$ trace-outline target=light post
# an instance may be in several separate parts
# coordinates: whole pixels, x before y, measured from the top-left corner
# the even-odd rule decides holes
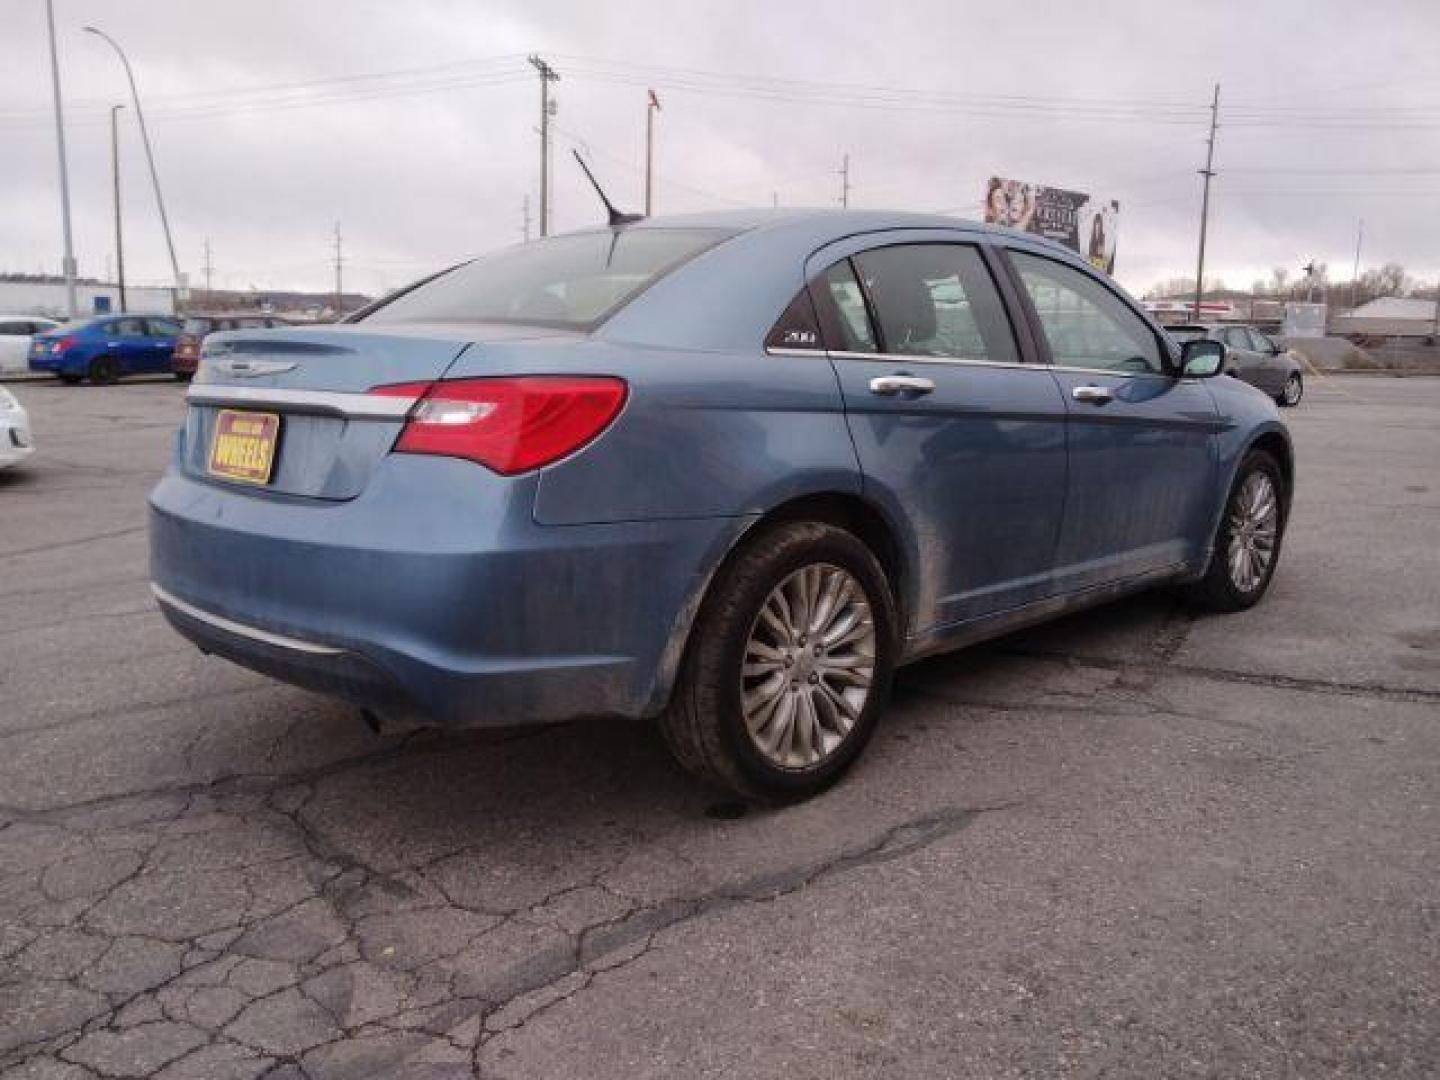
[[[112,175],[116,261],[118,277],[119,307],[121,313],[125,313],[128,306],[127,302],[123,250],[121,198],[118,140],[118,114],[124,105],[112,105],[111,112]]]
[[[84,31],[100,37],[112,47],[122,62],[130,88],[145,151],[153,188],[164,233],[176,288],[178,301],[185,288],[183,279],[179,269],[149,137],[132,69],[128,59],[118,43],[106,33],[92,26],[85,26]]]
[[[76,296],[76,266],[73,251],[67,159],[64,136],[61,88],[54,25],[53,0],[47,0],[46,5],[58,154],[62,204],[62,216],[64,251],[63,258],[63,272],[66,284],[67,318],[74,319],[78,314]]]

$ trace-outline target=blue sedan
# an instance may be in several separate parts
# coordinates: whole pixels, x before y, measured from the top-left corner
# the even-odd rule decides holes
[[[677,759],[700,777],[749,797],[791,799],[824,789],[856,759],[877,725],[896,666],[1149,587],[1177,584],[1210,610],[1238,611],[1259,601],[1275,572],[1293,487],[1292,443],[1269,397],[1221,372],[1217,342],[1174,343],[1121,289],[1067,250],[1035,237],[934,216],[799,210],[678,217],[543,239],[459,266],[382,301],[343,326],[210,336],[169,470],[151,496],[152,588],[167,619],[203,649],[286,681],[345,697],[377,717],[406,716],[448,726],[513,725],[596,715],[656,718]]]
[[[102,317],[68,324],[32,338],[28,359],[30,371],[51,372],[68,384],[75,384],[87,378],[96,385],[112,383],[124,375],[171,373],[171,358],[182,325],[172,317],[125,315]]]

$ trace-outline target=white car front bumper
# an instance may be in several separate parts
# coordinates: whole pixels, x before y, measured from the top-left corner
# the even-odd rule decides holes
[[[14,466],[29,457],[33,450],[28,418],[23,408],[0,411],[0,468]]]

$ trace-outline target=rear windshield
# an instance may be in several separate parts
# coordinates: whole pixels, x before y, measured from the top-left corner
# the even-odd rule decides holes
[[[529,324],[570,329],[588,329],[675,267],[733,234],[717,229],[645,229],[562,235],[511,248],[457,267],[397,296],[363,319],[370,322],[469,321]]]

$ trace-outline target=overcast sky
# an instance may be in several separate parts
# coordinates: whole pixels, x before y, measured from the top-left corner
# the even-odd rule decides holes
[[[1243,288],[1278,265],[1294,271],[1314,257],[1348,278],[1359,219],[1364,219],[1364,265],[1396,260],[1422,278],[1440,274],[1440,0],[1207,2],[1028,0],[1024,3],[730,0],[690,3],[641,0],[305,0],[55,0],[71,174],[76,254],[83,274],[102,276],[112,255],[108,104],[128,101],[121,65],[102,41],[80,30],[92,22],[122,42],[137,72],[182,268],[199,281],[206,238],[212,244],[216,287],[331,288],[334,223],[343,231],[347,287],[379,293],[462,257],[520,240],[524,197],[538,214],[538,79],[524,57],[539,52],[558,70],[553,229],[596,224],[599,210],[568,154],[577,145],[624,208],[642,203],[646,86],[659,93],[656,213],[755,205],[834,205],[842,155],[851,155],[852,205],[978,214],[987,176],[1004,175],[1121,200],[1116,276],[1137,294],[1161,278],[1193,273],[1207,112],[1213,82],[1223,84],[1207,274]],[[43,0],[0,0],[0,270],[58,271],[63,250]],[[121,143],[127,266],[132,281],[161,282],[169,270],[132,109],[124,110]]]

